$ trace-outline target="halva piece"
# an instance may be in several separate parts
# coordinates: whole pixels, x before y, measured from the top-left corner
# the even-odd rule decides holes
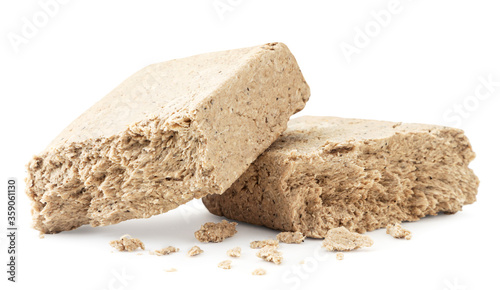
[[[282,231],[298,231],[309,237],[318,238],[325,237],[329,229],[343,226],[350,230],[362,233],[403,221],[415,221],[427,215],[436,215],[440,212],[455,213],[475,201],[479,180],[468,166],[475,156],[470,144],[463,131],[459,129],[432,125],[395,123],[391,122],[327,117],[305,117],[290,120],[288,130],[251,165],[249,169],[222,195],[211,195],[203,198],[203,202],[211,213],[240,221],[261,225]]]
[[[146,218],[169,211],[193,199],[210,194],[222,194],[249,166],[259,155],[275,141],[286,128],[289,117],[303,108],[310,95],[309,89],[293,56],[283,43],[271,43],[254,47],[204,54],[150,65],[134,74],[76,119],[41,153],[33,157],[27,166],[26,191],[32,202],[32,214],[35,228],[44,233],[54,233],[74,229],[83,225],[100,226],[115,224],[129,219]]]

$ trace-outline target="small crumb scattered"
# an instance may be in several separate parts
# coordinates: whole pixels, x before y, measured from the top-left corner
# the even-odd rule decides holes
[[[227,260],[220,262],[218,265],[219,268],[226,269],[231,269],[232,266],[231,265],[232,262],[230,260]]]
[[[39,238],[42,239],[46,238],[45,237],[44,233],[40,232],[39,234]]]
[[[390,224],[386,226],[386,233],[390,235],[395,238],[401,239],[403,238],[407,240],[410,240],[412,237],[412,233],[408,230],[402,227],[401,224],[397,223],[398,224]]]
[[[273,246],[277,247],[279,245],[279,241],[277,240],[271,239],[267,239],[269,240],[255,241],[254,241],[250,243],[250,247],[253,249],[262,248],[266,246]]]
[[[172,253],[178,252],[179,250],[179,248],[176,248],[172,246],[169,246],[160,250],[156,250],[153,252],[149,252],[152,254],[159,256],[168,255]]]
[[[177,272],[177,269],[175,268],[169,268],[171,269],[166,269],[165,272]]]
[[[282,263],[283,258],[282,253],[278,251],[276,246],[269,246],[269,245],[264,247],[257,253],[257,257],[261,258],[267,261],[272,262],[278,265]]]
[[[255,270],[252,273],[252,275],[264,275],[266,274],[266,270],[262,269],[263,268],[259,268]]]
[[[131,238],[130,235],[124,235],[118,240],[111,241],[109,244],[116,249],[120,251],[133,251],[139,248],[143,250],[145,249],[144,243],[138,239],[134,238]]]
[[[298,263],[301,264],[305,264],[305,262],[306,261],[302,260]]]
[[[283,232],[279,233],[276,237],[279,242],[281,242],[289,244],[296,243],[294,244],[299,244],[303,242],[305,238],[305,237],[302,233],[297,231],[298,232]]]
[[[223,222],[218,223],[208,222],[201,226],[200,230],[195,232],[195,237],[201,242],[215,242],[213,243],[221,242],[225,239],[234,236],[237,232],[236,228],[237,222],[229,222],[226,220],[221,221]]]
[[[329,230],[321,246],[330,251],[348,251],[356,249],[363,247],[369,247],[373,245],[373,240],[368,236],[363,235],[356,233],[351,232],[344,227],[340,227]]]
[[[137,253],[137,255],[143,255],[143,253]]]
[[[339,260],[343,260],[344,258],[344,254],[342,252],[338,252],[336,255],[336,259]]]
[[[195,256],[200,254],[204,252],[201,248],[197,246],[193,246],[188,252],[187,255],[190,256]]]
[[[241,249],[240,247],[236,247],[227,251],[227,255],[231,257],[240,257],[241,255]]]

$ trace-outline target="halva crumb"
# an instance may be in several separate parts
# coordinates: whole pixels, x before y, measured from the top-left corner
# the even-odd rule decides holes
[[[283,258],[282,253],[278,251],[276,246],[265,246],[257,253],[257,257],[261,258],[267,261],[272,262],[278,265],[282,263]]]
[[[204,252],[201,248],[197,246],[193,246],[188,252],[187,255],[190,256],[195,256],[200,254]]]
[[[356,233],[351,232],[344,227],[337,227],[339,228],[330,229],[327,234],[321,246],[330,251],[348,251],[363,247],[369,247],[373,245],[373,241],[370,237]]]
[[[143,250],[145,249],[144,243],[138,239],[134,238],[131,238],[130,235],[124,235],[118,240],[111,241],[109,244],[116,249],[120,251],[133,251],[139,248]]]
[[[266,270],[265,270],[261,268],[257,268],[259,269],[255,269],[252,273],[252,275],[264,275],[266,274]]]
[[[226,269],[231,269],[232,266],[231,265],[232,262],[230,260],[227,260],[220,262],[218,265],[219,268]]]
[[[221,242],[225,239],[231,237],[237,233],[236,227],[237,223],[235,222],[229,222],[226,220],[221,221],[223,222],[218,223],[208,222],[201,226],[200,230],[195,232],[195,237],[201,242]]]
[[[227,255],[231,257],[240,257],[241,255],[241,249],[240,247],[236,247],[227,251]]]
[[[268,240],[256,241],[254,241],[250,243],[250,247],[253,249],[262,248],[266,246],[276,246],[276,248],[279,244],[279,240],[269,239]]]
[[[172,246],[168,246],[160,250],[156,250],[151,254],[154,254],[158,256],[168,255],[169,254],[174,253],[179,251],[179,248],[176,248]]]
[[[386,233],[390,235],[395,238],[401,239],[403,238],[407,240],[410,240],[412,236],[411,232],[408,230],[402,227],[401,224],[397,223],[398,224],[387,225],[386,229]]]

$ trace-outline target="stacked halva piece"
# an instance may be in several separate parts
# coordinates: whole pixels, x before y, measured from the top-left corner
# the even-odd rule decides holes
[[[439,126],[329,117],[306,117],[290,120],[288,130],[251,165],[249,169],[222,195],[207,196],[202,199],[210,212],[237,220],[265,226],[282,231],[298,231],[309,237],[324,238],[330,229],[342,226],[352,231],[365,232],[403,221],[415,221],[427,215],[435,215],[440,212],[455,213],[465,205],[475,202],[479,181],[468,165],[476,157],[462,130]]]
[[[310,95],[309,89],[293,56],[284,44],[273,43],[260,46],[206,54],[150,65],[130,77],[73,122],[41,153],[28,163],[27,192],[33,203],[32,213],[35,228],[44,233],[53,233],[73,229],[86,224],[94,226],[108,225],[135,218],[145,218],[166,212],[194,199],[210,194],[222,194],[249,166],[258,156],[276,140],[285,129],[290,116],[303,108]]]

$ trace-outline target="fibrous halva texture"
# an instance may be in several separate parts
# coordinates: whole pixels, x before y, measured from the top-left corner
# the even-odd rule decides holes
[[[232,267],[231,263],[233,263],[229,260],[225,260],[225,261],[220,262],[218,265],[219,268],[226,269],[231,269]]]
[[[125,220],[149,217],[166,212],[193,199],[210,194],[222,194],[285,129],[289,117],[303,108],[310,95],[308,87],[293,56],[284,44],[274,43],[255,47],[212,53],[150,65],[130,77],[74,121],[42,152],[27,164],[26,192],[32,201],[32,212],[35,228],[45,233],[53,233],[73,229],[86,224],[97,226],[115,224]]]
[[[305,238],[305,236],[300,232],[280,232],[276,237],[279,242],[281,242],[289,244],[296,243],[294,244],[299,244],[303,242]]]
[[[213,195],[203,198],[204,205],[214,214],[283,231],[299,231],[309,237],[320,238],[325,236],[329,229],[343,226],[353,231],[364,232],[384,227],[388,224],[404,221],[415,221],[427,215],[435,215],[440,212],[453,213],[461,210],[463,206],[475,202],[479,181],[467,164],[476,157],[462,130],[439,126],[328,117],[301,117],[290,121],[288,130],[252,164],[250,168],[222,195]]]
[[[351,232],[344,227],[339,227],[329,230],[321,246],[330,251],[349,251],[357,249],[363,247],[369,247],[373,245],[373,240],[369,237],[355,232]]]
[[[159,250],[155,250],[155,251],[151,253],[158,256],[170,255],[168,254],[174,253],[179,251],[179,248],[176,248],[172,246],[169,246]]]
[[[204,252],[201,248],[197,246],[193,246],[188,252],[187,255],[190,256],[195,256],[200,254]]]
[[[256,241],[252,241],[250,244],[250,248],[254,249],[261,248],[268,246],[278,247],[279,245],[279,240],[269,239],[268,240]]]
[[[386,233],[390,235],[395,238],[401,239],[403,238],[407,240],[410,240],[412,236],[412,235],[410,231],[402,227],[401,224],[397,223],[398,224],[391,225],[387,225],[386,229]]]
[[[227,255],[231,257],[240,257],[241,255],[241,247],[236,247],[227,251]]]
[[[130,235],[124,235],[118,240],[111,241],[109,244],[116,249],[120,251],[133,251],[139,248],[143,250],[145,249],[144,243],[138,239],[134,238],[131,238]]]
[[[282,253],[278,251],[276,246],[265,246],[257,252],[256,256],[263,259],[266,261],[272,262],[278,265],[282,263],[283,258]]]
[[[208,222],[201,226],[200,230],[196,231],[194,235],[200,242],[215,242],[213,243],[221,242],[225,239],[232,236],[237,233],[236,227],[237,223],[233,222],[229,223],[226,219],[219,223]]]

